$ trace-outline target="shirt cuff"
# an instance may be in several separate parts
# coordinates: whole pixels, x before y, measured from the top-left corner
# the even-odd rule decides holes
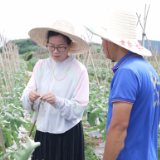
[[[60,105],[60,103],[62,100],[63,99],[57,96],[56,97],[55,95],[56,99],[55,103],[50,104],[55,108],[58,109]]]
[[[31,108],[32,111],[34,111],[34,110],[33,106],[34,102],[31,102],[29,99],[29,92],[27,95],[27,99],[28,103]]]
[[[28,103],[31,105],[33,105],[33,101],[32,103],[28,98]]]

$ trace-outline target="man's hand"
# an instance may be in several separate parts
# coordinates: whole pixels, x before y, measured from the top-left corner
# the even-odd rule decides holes
[[[44,94],[39,97],[41,98],[39,99],[44,100],[51,104],[54,103],[55,103],[56,99],[55,95],[51,92]]]
[[[33,90],[31,90],[29,94],[29,99],[32,103],[33,102],[38,98],[40,97],[40,95],[37,91]]]

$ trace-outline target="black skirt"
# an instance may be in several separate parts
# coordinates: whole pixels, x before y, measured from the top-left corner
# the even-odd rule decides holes
[[[56,134],[46,133],[36,130],[35,142],[39,142],[42,144],[38,147],[37,147],[33,153],[32,160],[85,160],[84,149],[84,139],[82,123],[80,121],[78,124],[66,132],[62,134]]]

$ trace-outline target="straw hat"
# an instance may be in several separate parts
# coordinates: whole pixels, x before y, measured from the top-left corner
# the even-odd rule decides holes
[[[51,27],[37,28],[31,29],[28,34],[29,34],[30,38],[34,41],[39,45],[43,47],[44,48],[46,48],[47,43],[47,39],[48,31],[54,31],[62,34],[68,37],[72,40],[72,44],[69,53],[71,54],[75,54],[84,53],[88,52],[89,48],[89,45],[83,40],[79,37],[75,35],[74,34],[74,28],[71,23],[68,22],[63,20],[56,20]]]
[[[96,27],[91,27],[85,26],[90,32],[104,39],[111,41],[116,44],[128,50],[143,56],[150,56],[152,55],[150,51],[143,47],[138,41],[136,35],[137,37],[136,22],[136,14],[132,12],[119,10],[113,9],[108,9],[104,15],[103,22],[104,20],[103,24]]]

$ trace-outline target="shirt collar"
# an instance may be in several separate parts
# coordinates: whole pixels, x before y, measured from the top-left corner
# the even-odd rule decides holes
[[[133,56],[138,56],[138,55],[132,52],[128,52],[127,54],[120,59],[116,65],[112,68],[113,72],[115,72],[126,60]]]

